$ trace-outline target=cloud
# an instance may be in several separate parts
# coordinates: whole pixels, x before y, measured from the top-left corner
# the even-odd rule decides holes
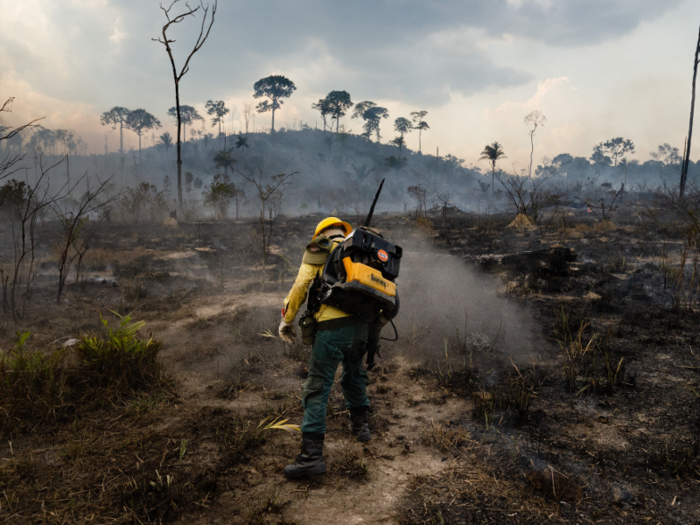
[[[301,70],[310,86],[320,92],[339,88],[368,93],[364,98],[406,99],[416,104],[432,106],[448,103],[453,94],[469,95],[489,90],[524,84],[532,79],[531,73],[495,61],[483,41],[524,37],[555,46],[593,45],[629,33],[642,22],[675,7],[681,0],[557,0],[356,0],[352,3],[326,0],[245,0],[234,3],[220,1],[210,40],[192,62],[192,70],[183,82],[183,91],[191,97],[223,97],[235,92],[251,91],[253,82],[273,71]],[[150,39],[159,35],[165,20],[157,0],[74,0],[58,3],[48,0],[23,0],[20,7],[11,7],[0,22],[0,46],[10,50],[14,58],[1,60],[3,69],[14,68],[41,94],[96,103],[134,105],[137,97],[143,105],[156,105],[172,80],[164,48]],[[171,29],[177,63],[182,64],[199,29],[202,12]],[[314,78],[303,71],[308,67],[318,72]],[[177,3],[172,12],[184,9],[184,3]]]
[[[488,125],[517,128],[530,109],[540,109],[551,118],[542,136],[559,129],[563,141],[585,126],[572,108],[583,101],[572,92],[573,71],[586,69],[575,64],[563,66],[562,55],[610,46],[619,39],[676,8],[683,0],[414,0],[240,0],[236,2],[221,0],[211,37],[194,59],[181,85],[182,103],[201,107],[207,99],[250,101],[254,81],[270,74],[285,74],[297,84],[298,90],[284,108],[284,118],[311,118],[310,102],[334,89],[347,89],[355,101],[371,99],[390,108],[393,117],[418,109],[430,109],[431,115],[444,114],[445,143],[452,138],[462,146],[466,132],[457,126],[457,112],[464,112],[461,122],[478,122],[470,119],[476,115]],[[145,108],[167,122],[166,110],[174,105],[172,72],[164,46],[151,40],[160,35],[165,19],[158,0],[24,0],[7,5],[0,20],[0,91],[17,97],[17,108],[37,103],[38,113],[52,116],[50,126],[63,127],[58,116],[78,125],[93,119],[99,137],[106,131],[98,123],[99,114],[115,105]],[[181,67],[199,31],[201,13],[171,29],[176,63]],[[560,61],[553,67],[544,66],[553,57]],[[540,82],[534,95],[534,79],[548,79]]]
[[[652,20],[680,5],[683,0],[668,0],[662,3],[655,0],[563,0],[557,1],[525,0],[503,14],[505,19],[490,23],[488,27],[491,34],[500,34],[503,27],[517,35],[539,41],[551,46],[576,46],[600,44],[629,34],[643,22]]]
[[[119,26],[120,26],[121,18],[117,18],[114,25],[114,30],[113,34],[109,37],[109,41],[115,44],[119,44],[123,40],[129,36],[125,31],[121,30]]]

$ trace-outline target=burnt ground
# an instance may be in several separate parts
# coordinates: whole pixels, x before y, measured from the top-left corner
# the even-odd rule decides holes
[[[380,366],[370,374],[373,441],[363,446],[352,440],[339,388],[331,394],[326,455],[329,473],[315,480],[286,481],[280,470],[298,454],[299,435],[262,427],[277,417],[300,423],[300,396],[309,350],[301,345],[285,346],[275,337],[281,303],[293,280],[306,239],[319,217],[277,221],[271,255],[262,270],[255,222],[181,224],[177,227],[108,225],[87,255],[81,282],[71,284],[57,305],[50,249],[46,249],[26,316],[15,324],[6,315],[0,323],[0,349],[11,349],[16,331],[32,331],[27,347],[48,351],[69,337],[102,330],[98,312],[108,317],[109,310],[148,322],[144,330],[165,342],[160,356],[168,371],[169,383],[149,392],[108,401],[93,397],[71,402],[51,416],[4,429],[0,450],[0,523],[514,523],[700,523],[700,326],[697,312],[677,311],[663,290],[662,243],[673,253],[682,241],[680,228],[670,223],[615,217],[607,225],[582,214],[526,231],[506,227],[512,218],[455,214],[429,221],[379,215],[375,225],[406,248],[414,245],[459,261],[482,277],[492,276],[501,296],[518,305],[536,329],[527,359],[476,334],[445,333],[444,347],[411,335],[412,327],[399,324],[402,340],[387,346]]]

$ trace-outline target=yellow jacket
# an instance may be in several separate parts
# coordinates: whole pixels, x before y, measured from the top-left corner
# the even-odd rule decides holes
[[[315,278],[323,270],[323,265],[318,265],[302,263],[295,281],[289,293],[284,302],[284,320],[289,323],[293,322],[299,310],[307,298],[309,287]],[[351,315],[333,306],[325,305],[321,305],[319,310],[315,315],[316,320],[319,322],[327,321],[333,319],[350,316]]]

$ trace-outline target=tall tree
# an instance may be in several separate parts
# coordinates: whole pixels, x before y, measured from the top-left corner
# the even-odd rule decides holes
[[[275,111],[280,108],[284,101],[281,99],[290,97],[296,89],[295,85],[292,81],[281,75],[272,75],[257,81],[254,85],[254,98],[266,97],[270,100],[261,101],[256,107],[257,113],[264,113],[271,110],[272,116],[271,132],[275,133]]]
[[[126,120],[125,126],[130,130],[135,132],[139,139],[139,162],[141,162],[141,140],[143,132],[153,129],[157,129],[161,127],[160,120],[145,110],[143,109],[137,109],[130,112]]]
[[[659,170],[660,168],[660,174],[663,175],[663,167],[665,166],[680,165],[683,160],[677,147],[672,147],[669,143],[665,143],[662,145],[658,145],[658,152],[651,152],[650,155],[654,160],[660,163]]]
[[[490,145],[486,145],[480,156],[479,160],[487,160],[490,165],[492,173],[492,184],[491,182],[492,193],[495,192],[495,183],[496,167],[497,161],[506,157],[501,144],[496,141]]]
[[[624,159],[627,153],[635,153],[635,148],[634,144],[631,140],[618,137],[609,140],[594,147],[594,153],[591,159],[596,163],[610,164],[612,162],[613,166],[617,166],[620,161]]]
[[[650,155],[653,159],[662,163],[665,165],[671,165],[678,164],[682,161],[682,157],[680,155],[679,148],[673,147],[667,143],[662,144],[664,145],[658,145],[658,152],[651,152]]]
[[[252,102],[244,103],[244,108],[242,112],[243,117],[245,122],[245,130],[246,136],[248,133],[250,120],[254,118],[254,107]]]
[[[120,157],[121,171],[123,172],[124,161],[123,138],[123,131],[126,120],[131,111],[124,107],[115,106],[110,110],[103,113],[100,120],[102,125],[111,125],[114,131],[119,125],[120,137]]]
[[[685,148],[682,164],[680,186],[680,199],[683,200],[686,185],[690,159],[691,143],[692,137],[695,106],[696,85],[698,66],[700,63],[700,32],[699,34],[695,52],[693,72],[691,104],[689,128]]]
[[[331,113],[331,109],[329,104],[327,98],[324,98],[315,103],[312,104],[311,108],[320,112],[323,123],[323,133],[325,137],[327,127],[327,119]],[[331,131],[332,129],[332,122],[331,124]]]
[[[351,118],[361,118],[365,122],[363,126],[365,132],[363,135],[369,140],[372,133],[376,133],[378,143],[381,139],[380,130],[380,123],[382,118],[388,118],[389,114],[386,108],[378,106],[373,101],[364,101],[356,104]]]
[[[56,129],[55,132],[55,137],[56,141],[62,143],[64,150],[64,155],[67,155],[69,152],[69,144],[73,141],[74,135],[70,130],[62,129]]]
[[[403,145],[405,144],[404,135],[409,132],[413,129],[411,122],[407,119],[403,117],[398,117],[400,118],[395,119],[394,128],[396,132],[400,133],[400,136],[393,140],[394,144],[398,145],[399,149],[399,154],[398,158],[401,159],[401,153]]]
[[[168,54],[172,68],[175,88],[175,94],[177,113],[177,122],[178,126],[177,137],[178,200],[178,207],[182,210],[182,168],[181,145],[181,121],[180,106],[179,85],[182,78],[189,70],[189,63],[195,53],[201,48],[208,37],[214,22],[217,8],[217,0],[214,0],[208,26],[207,28],[207,17],[209,10],[209,6],[205,6],[200,0],[200,6],[193,9],[186,4],[187,10],[181,14],[171,17],[171,10],[178,0],[174,0],[172,4],[167,9],[161,6],[166,18],[167,22],[162,29],[162,38],[152,39],[164,45]],[[202,9],[203,13],[202,22],[199,34],[193,48],[180,71],[176,67],[171,45],[175,41],[167,37],[167,32],[173,24],[178,24],[190,16],[194,17],[196,12]]]
[[[70,188],[70,155],[72,148],[74,136],[73,132],[69,130],[61,129],[57,129],[55,132],[56,141],[62,143],[64,148],[64,156],[66,159],[67,179],[67,183]]]
[[[55,152],[55,146],[57,139],[55,131],[38,125],[38,129],[33,138],[35,137],[37,142],[41,143],[43,151],[47,153]]]
[[[339,133],[339,120],[346,115],[346,113],[353,105],[350,94],[346,91],[340,91],[334,90],[329,93],[325,99],[326,103],[328,106],[332,119],[336,121],[336,133]]]
[[[424,110],[420,110],[422,111],[412,112],[410,115],[414,123],[414,129],[419,129],[419,153],[422,153],[421,135],[423,130],[427,130],[430,129],[428,124],[423,120],[428,112]]]
[[[204,105],[207,110],[207,114],[212,117],[212,127],[218,125],[220,138],[222,131],[222,125],[224,122],[224,117],[231,111],[225,106],[225,102],[223,100],[215,101],[210,100]]]
[[[187,105],[183,105],[179,107],[180,111],[180,118],[182,123],[183,129],[183,138],[186,142],[186,125],[192,125],[196,120],[203,121],[204,119],[197,111],[194,107]],[[177,123],[177,110],[175,107],[171,107],[168,111],[168,115],[175,118]]]
[[[532,177],[532,167],[534,151],[534,136],[536,131],[538,127],[543,126],[546,121],[546,117],[539,110],[535,110],[528,114],[524,119],[524,123],[529,127],[531,127],[530,131],[531,147],[529,170],[529,176]]]

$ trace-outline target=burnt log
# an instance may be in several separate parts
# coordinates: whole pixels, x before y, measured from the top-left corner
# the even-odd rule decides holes
[[[576,261],[577,256],[574,249],[558,245],[549,248],[512,254],[491,254],[475,257],[476,262],[485,270],[493,271],[503,268],[512,271],[525,274],[532,273],[539,275],[566,276],[569,272],[569,263]]]

